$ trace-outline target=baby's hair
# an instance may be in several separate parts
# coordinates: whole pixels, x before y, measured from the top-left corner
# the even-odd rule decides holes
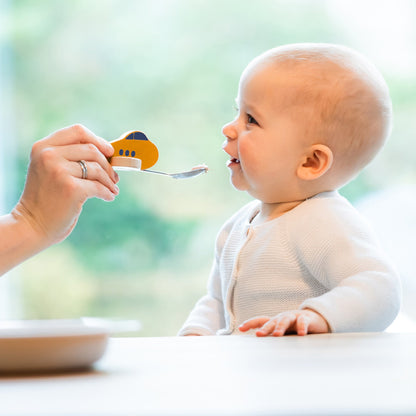
[[[379,71],[365,57],[349,48],[337,45],[305,43],[281,46],[270,50],[256,58],[249,66],[261,64],[274,64],[278,70],[289,70],[289,84],[285,100],[289,111],[295,106],[301,110],[301,117],[306,124],[305,135],[313,141],[328,145],[334,153],[334,163],[332,171],[342,172],[337,185],[341,186],[368,164],[382,147],[391,130],[392,106],[387,85]]]

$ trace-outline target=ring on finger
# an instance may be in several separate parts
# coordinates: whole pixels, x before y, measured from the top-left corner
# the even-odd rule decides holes
[[[80,160],[77,162],[80,166],[82,171],[82,179],[87,179],[88,177],[88,172],[86,162],[84,160]]]

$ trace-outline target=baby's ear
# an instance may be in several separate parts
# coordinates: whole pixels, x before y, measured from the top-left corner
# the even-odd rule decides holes
[[[303,180],[312,180],[316,179],[320,177],[329,170],[332,165],[333,161],[333,154],[331,150],[327,145],[317,144],[310,147],[307,152],[303,157],[298,167],[297,172],[298,177]]]

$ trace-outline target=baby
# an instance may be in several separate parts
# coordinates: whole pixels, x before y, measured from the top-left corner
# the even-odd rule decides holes
[[[295,44],[279,47],[265,52],[250,63],[241,76],[237,100],[238,112],[237,117],[222,129],[226,139],[223,148],[230,157],[228,162],[233,186],[239,190],[248,192],[255,200],[245,206],[224,224],[217,237],[215,257],[208,285],[208,293],[198,301],[179,333],[185,335],[235,334],[256,328],[256,336],[336,332],[383,331],[394,319],[400,307],[401,289],[398,275],[380,248],[366,222],[337,190],[359,173],[373,158],[383,145],[390,131],[392,112],[388,88],[380,73],[361,55],[345,47],[328,44]]]

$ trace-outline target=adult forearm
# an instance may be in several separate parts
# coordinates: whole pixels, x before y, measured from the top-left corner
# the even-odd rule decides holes
[[[29,258],[49,245],[46,239],[40,234],[22,217],[16,214],[9,214],[0,217],[0,276],[8,271],[23,261]]]

